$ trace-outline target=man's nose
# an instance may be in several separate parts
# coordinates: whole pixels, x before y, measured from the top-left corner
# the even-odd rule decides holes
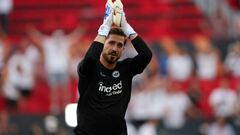
[[[112,50],[117,51],[118,48],[117,45],[113,45]]]

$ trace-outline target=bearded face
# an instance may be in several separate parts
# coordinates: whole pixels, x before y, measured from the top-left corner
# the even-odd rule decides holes
[[[104,46],[103,50],[102,55],[105,61],[109,64],[113,64],[117,62],[121,56],[122,52],[124,49],[124,45],[125,37],[117,35],[109,35],[109,36],[106,41],[104,45]]]
[[[111,52],[103,53],[103,57],[107,63],[112,64],[116,63],[120,57],[119,53],[115,51],[109,51]]]

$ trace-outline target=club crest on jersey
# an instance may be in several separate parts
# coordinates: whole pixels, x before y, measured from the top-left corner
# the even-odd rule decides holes
[[[118,78],[120,75],[119,70],[118,72],[117,70],[113,72],[112,75],[114,78]]]

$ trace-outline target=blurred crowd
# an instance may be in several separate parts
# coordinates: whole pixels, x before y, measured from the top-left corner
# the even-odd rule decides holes
[[[225,135],[235,135],[240,126],[240,41],[234,41],[226,44],[227,48],[226,54],[220,49],[208,38],[199,34],[189,42],[177,42],[169,37],[165,37],[154,43],[148,43],[154,54],[153,59],[147,69],[144,73],[134,78],[132,97],[127,114],[127,118],[134,128],[140,132],[139,135],[155,135],[154,130],[158,135],[157,128],[160,124],[164,129],[178,130],[184,127],[185,124],[190,121],[201,121],[201,133],[208,135],[216,134],[219,127],[231,133]],[[53,31],[51,35],[44,35],[34,27],[32,25],[18,44],[13,44],[6,34],[1,33],[0,37],[1,53],[1,95],[4,99],[6,106],[2,112],[17,113],[19,104],[23,101],[31,96],[39,82],[43,81],[47,82],[50,100],[49,113],[55,115],[63,112],[65,105],[71,102],[76,102],[79,96],[75,88],[74,99],[71,98],[69,85],[76,85],[77,80],[76,67],[83,57],[88,47],[92,41],[88,38],[83,38],[84,30],[80,28],[76,28],[72,33],[67,34],[61,29]],[[128,41],[122,58],[135,56],[136,52]],[[3,114],[1,120],[4,121],[4,113]]]
[[[138,134],[143,135],[152,134],[153,130],[160,125],[165,129],[177,131],[187,125],[185,123],[201,121],[204,126],[199,134],[214,135],[216,132],[221,131],[227,132],[226,135],[235,135],[237,130],[240,128],[239,122],[240,110],[240,78],[239,73],[240,43],[237,41],[226,45],[228,49],[225,57],[223,59],[221,49],[215,47],[211,41],[203,36],[196,36],[190,44],[186,44],[178,43],[167,37],[163,39],[159,42],[151,46],[154,53],[154,58],[145,73],[138,78],[135,78],[134,85],[134,89],[127,115],[130,121],[135,121],[135,126],[140,123],[139,132]],[[155,130],[157,135],[158,134],[157,130]]]
[[[47,87],[42,87],[42,91],[47,91],[47,95],[43,95],[46,97],[38,97],[41,98],[40,102],[47,102],[43,99],[49,99],[49,110],[47,114],[54,115],[58,115],[64,113],[65,106],[69,103],[77,101],[78,95],[76,87],[77,87],[77,65],[86,51],[86,49],[83,45],[84,41],[81,40],[82,30],[78,28],[71,33],[67,35],[60,29],[56,30],[50,35],[45,35],[40,32],[34,27],[29,27],[29,29],[19,42],[15,44],[7,34],[2,32],[0,35],[0,57],[1,83],[0,87],[2,100],[1,101],[2,105],[0,113],[3,119],[0,118],[0,135],[2,130],[8,128],[2,128],[1,121],[4,123],[5,113],[7,113],[14,116],[20,112],[19,107],[26,102],[31,102],[30,98],[32,97],[35,90],[41,88],[42,82],[45,82]],[[38,104],[36,104],[34,108],[38,108]],[[75,90],[70,90],[71,85],[73,88]],[[27,113],[29,110],[25,110]]]
[[[129,135],[156,135],[160,134],[169,135],[179,135],[183,134],[188,135],[236,135],[240,133],[240,42],[237,36],[230,40],[226,40],[225,23],[223,22],[216,28],[214,40],[204,35],[197,35],[189,41],[177,41],[167,36],[161,38],[154,41],[147,41],[154,54],[153,59],[147,69],[144,73],[134,78],[132,96],[127,113],[127,118],[129,131]],[[0,96],[4,99],[0,101],[0,135],[17,134],[17,125],[9,120],[9,116],[14,116],[19,113],[19,106],[32,96],[36,87],[40,87],[42,82],[46,82],[47,86],[46,88],[49,94],[44,96],[49,98],[49,109],[47,114],[56,115],[63,113],[65,105],[69,103],[76,102],[79,96],[76,87],[78,79],[76,71],[77,65],[83,57],[92,41],[92,39],[84,36],[85,30],[80,26],[70,33],[66,33],[63,29],[56,29],[50,34],[45,34],[40,31],[34,26],[29,26],[26,31],[19,41],[12,40],[8,33],[8,15],[11,11],[12,7],[12,0],[0,0],[0,14],[1,18],[0,41]],[[128,41],[122,58],[131,57],[135,56],[136,52]],[[36,135],[40,135],[44,134],[39,126],[33,124],[31,128],[32,134]],[[69,134],[62,129],[51,131],[54,127],[47,130],[51,133],[64,135]],[[46,121],[50,122],[50,128],[57,120],[53,117],[46,117]],[[186,133],[181,129],[188,129]],[[200,3],[204,1],[196,0]],[[216,22],[216,17],[212,19]]]

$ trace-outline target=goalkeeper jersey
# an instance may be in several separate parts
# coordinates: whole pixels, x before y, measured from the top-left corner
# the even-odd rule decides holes
[[[152,54],[150,50],[142,39],[138,36],[131,41],[134,47],[138,53],[135,57],[126,59],[118,62],[115,68],[110,70],[104,67],[99,61],[101,52],[103,48],[103,44],[98,42],[94,41],[88,50],[83,60],[79,64],[77,69],[79,77],[78,89],[80,94],[77,110],[77,116],[78,124],[75,130],[76,134],[80,133],[88,135],[119,135],[123,134],[127,132],[126,123],[124,118],[131,94],[131,88],[132,80],[133,76],[142,72],[151,60]]]

